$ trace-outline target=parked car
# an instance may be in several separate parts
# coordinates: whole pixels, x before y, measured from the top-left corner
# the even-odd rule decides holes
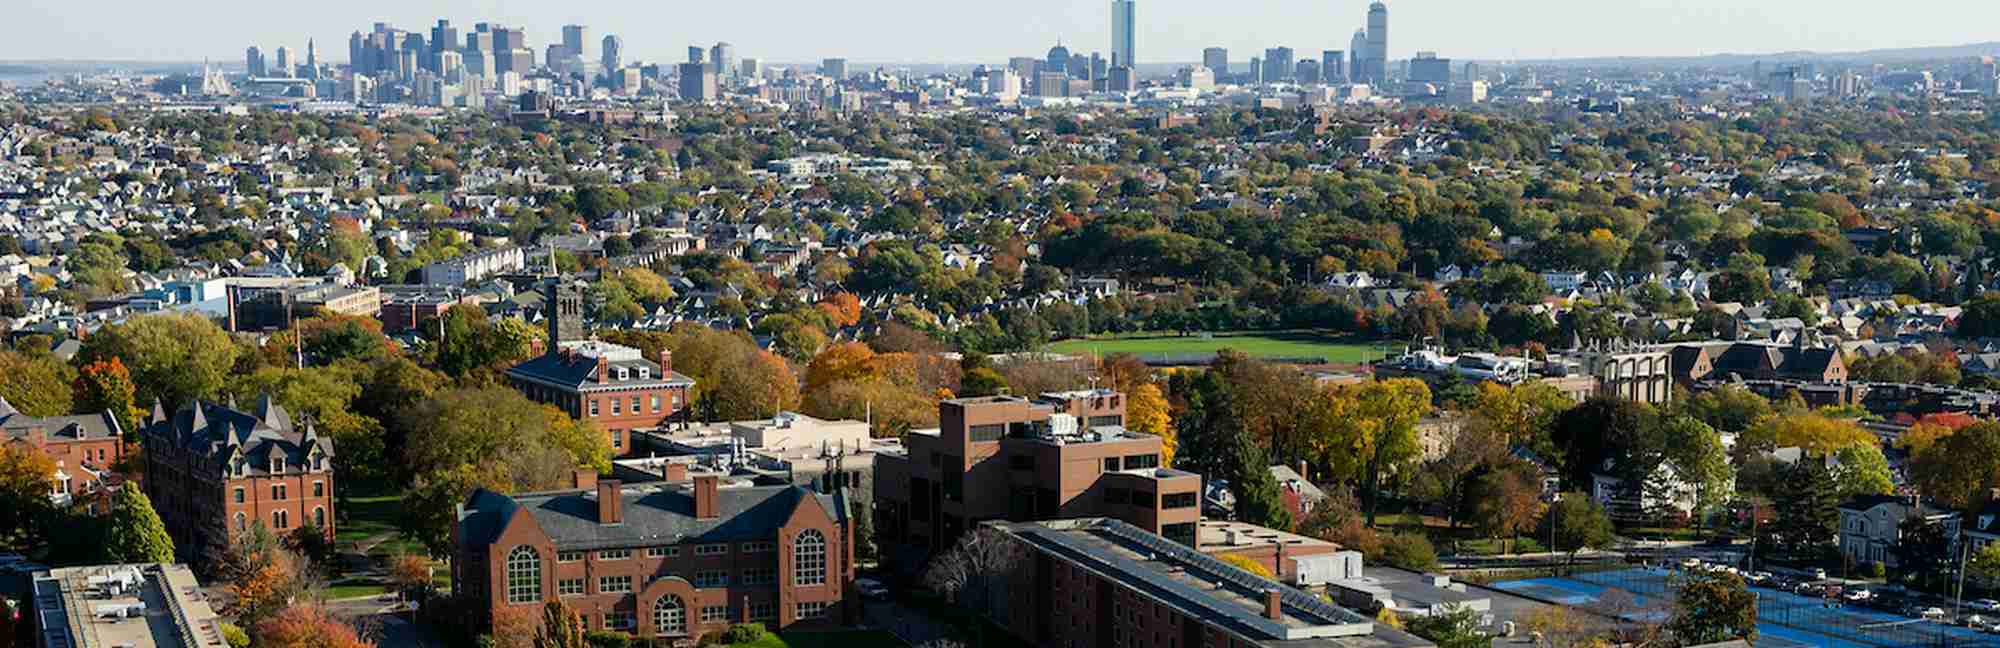
[[[1861,588],[1857,588],[1843,593],[1843,598],[1850,602],[1864,602],[1874,598],[1874,593],[1867,589]]]
[[[1816,580],[1823,580],[1827,579],[1827,572],[1822,568],[1817,568],[1812,571],[1813,578]]]
[[[866,578],[857,578],[855,582],[856,590],[865,598],[876,600],[883,600],[889,598],[889,591],[883,583],[874,579]]]
[[[1922,610],[1918,616],[1922,619],[1937,622],[1942,622],[1946,619],[1946,614],[1944,610],[1938,607],[1929,607]]]
[[[1993,599],[1976,599],[1966,603],[1966,607],[1974,610],[1988,612],[2000,612],[2000,602]]]

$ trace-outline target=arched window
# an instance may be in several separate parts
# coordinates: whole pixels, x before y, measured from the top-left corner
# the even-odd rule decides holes
[[[247,518],[246,514],[242,512],[235,513],[235,530],[240,533],[247,531]]]
[[[824,585],[826,577],[826,543],[823,535],[818,530],[808,529],[799,533],[793,544],[794,558],[793,562],[794,584],[799,586],[812,585]]]
[[[315,507],[313,514],[313,525],[321,530],[325,530],[325,512],[323,507]]]
[[[273,511],[273,526],[274,530],[284,530],[289,528],[288,519],[288,511],[282,510]]]
[[[540,600],[542,580],[540,570],[540,555],[530,546],[518,546],[509,553],[506,565],[507,589],[507,599],[510,604],[531,603]]]
[[[657,634],[661,636],[677,636],[686,634],[686,623],[687,617],[685,604],[679,597],[672,595],[666,595],[656,601],[653,608]]]

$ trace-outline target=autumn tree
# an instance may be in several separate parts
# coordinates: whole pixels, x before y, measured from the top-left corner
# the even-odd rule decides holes
[[[541,625],[536,629],[533,642],[534,648],[587,648],[591,645],[584,639],[585,627],[581,617],[559,598],[544,603]]]
[[[431,566],[429,560],[422,556],[413,554],[400,554],[391,558],[389,568],[390,582],[394,584],[399,592],[407,593],[422,589],[431,583]]]
[[[31,547],[44,546],[56,511],[49,496],[55,487],[56,464],[49,456],[37,447],[24,443],[0,442],[0,546],[17,551]]]
[[[74,411],[74,395],[71,386],[74,381],[75,371],[52,356],[44,354],[28,354],[0,349],[0,376],[5,376],[6,380],[0,380],[0,399],[14,410],[29,416],[44,417],[67,415]],[[0,406],[0,411],[5,411],[5,406]]]
[[[1315,442],[1316,457],[1338,477],[1359,484],[1364,513],[1372,527],[1379,506],[1384,479],[1412,468],[1413,462],[1421,456],[1416,430],[1417,423],[1430,412],[1432,396],[1427,384],[1414,379],[1393,379],[1337,388],[1326,395],[1328,431]]]
[[[1768,417],[1742,434],[1742,443],[1751,449],[1766,450],[1797,447],[1811,454],[1827,456],[1851,446],[1879,444],[1876,437],[1851,420],[1833,418],[1819,413],[1798,413]]]
[[[336,618],[322,606],[311,603],[298,603],[286,607],[255,625],[255,645],[261,648],[374,648],[376,644],[361,639],[354,627]]]
[[[138,487],[120,488],[113,499],[110,514],[105,529],[104,550],[107,561],[114,563],[173,563],[175,559],[174,542],[148,498]]]
[[[1472,479],[1464,495],[1469,519],[1485,537],[1516,538],[1519,534],[1533,529],[1542,506],[1540,500],[1542,485],[1540,468],[1530,463],[1512,458],[1488,466],[1482,473]]]
[[[135,406],[134,397],[136,391],[129,372],[119,358],[113,358],[88,364],[80,369],[73,386],[73,398],[75,411],[91,413],[106,412],[113,416],[122,430],[129,435],[136,435],[139,424],[145,415],[144,411]]]
[[[592,422],[577,422],[557,409],[530,401],[510,388],[456,389],[440,392],[404,413],[405,425],[426,430],[408,439],[401,458],[404,471],[412,477],[412,487],[405,501],[403,531],[424,542],[436,554],[445,552],[453,510],[477,487],[505,493],[552,489],[568,485],[577,470],[609,472],[608,436]]]
[[[1961,509],[1973,507],[1983,502],[1992,489],[2000,487],[2000,423],[1983,422],[1966,427],[1935,442],[1912,456],[1909,468],[1910,481],[1924,494],[1952,508]]]
[[[1832,470],[1832,476],[1842,500],[1865,495],[1886,495],[1894,493],[1895,485],[1890,466],[1880,447],[1873,445],[1856,445],[1843,448],[1834,454],[1835,464]]]
[[[228,548],[219,559],[219,570],[231,601],[228,611],[235,615],[241,624],[252,629],[262,641],[262,623],[287,609],[296,598],[312,589],[317,584],[305,561],[284,547],[279,538],[260,522],[236,533]]]
[[[135,386],[135,403],[149,403],[160,401],[175,408],[197,398],[212,398],[222,390],[236,364],[238,349],[229,335],[207,317],[195,314],[155,314],[135,317],[123,323],[105,326],[84,340],[76,361],[84,365],[117,358],[129,371]]]
[[[1126,425],[1131,431],[1159,436],[1162,442],[1161,467],[1170,467],[1178,445],[1169,411],[1169,405],[1160,387],[1150,382],[1137,385],[1126,394]]]
[[[1665,627],[1684,646],[1717,644],[1738,639],[1754,644],[1757,638],[1757,596],[1748,590],[1740,575],[1724,572],[1690,571],[1676,585],[1673,615]]]

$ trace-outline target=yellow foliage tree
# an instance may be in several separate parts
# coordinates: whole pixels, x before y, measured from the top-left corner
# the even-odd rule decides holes
[[[1876,444],[1876,438],[1851,420],[1835,419],[1814,412],[1770,417],[1761,422],[1745,434],[1752,447],[1773,448],[1799,447],[1814,455],[1829,456],[1847,447]]]
[[[1127,395],[1127,425],[1132,431],[1159,436],[1162,440],[1161,467],[1170,467],[1177,446],[1177,442],[1169,410],[1169,405],[1162,390],[1152,383],[1141,383]]]
[[[1234,553],[1227,553],[1218,555],[1218,559],[1225,563],[1266,579],[1275,579],[1274,575],[1269,567],[1255,560],[1243,555]]]

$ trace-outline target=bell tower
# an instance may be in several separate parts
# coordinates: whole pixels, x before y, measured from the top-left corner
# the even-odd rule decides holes
[[[565,342],[582,341],[586,339],[583,318],[585,295],[584,287],[580,283],[559,281],[549,282],[547,301],[548,333],[550,338],[549,351],[554,352]]]

